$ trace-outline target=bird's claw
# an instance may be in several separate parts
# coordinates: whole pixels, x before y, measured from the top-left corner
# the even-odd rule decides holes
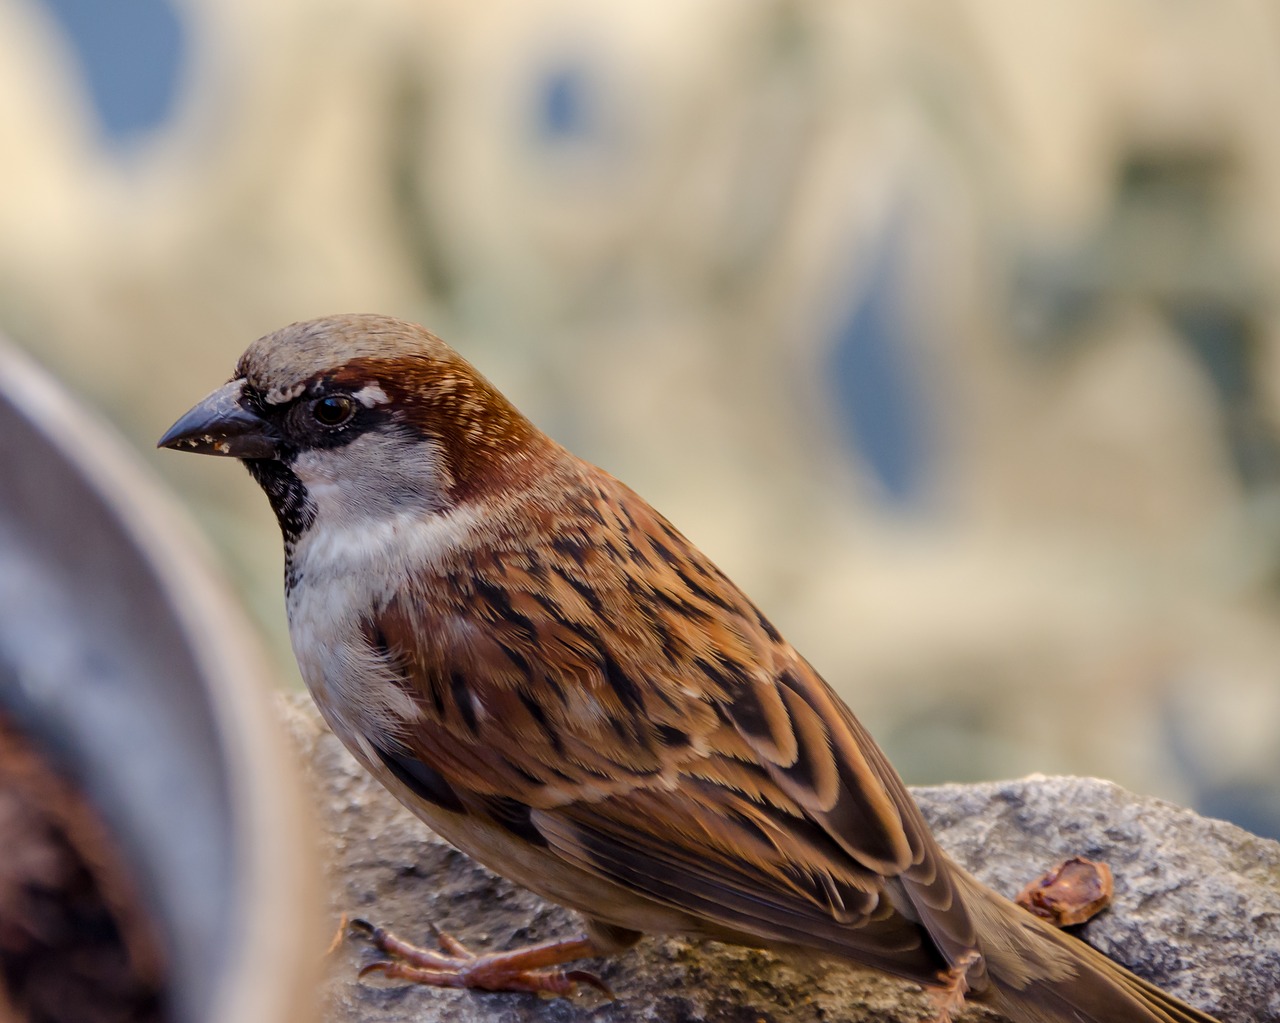
[[[554,960],[530,961],[530,950],[501,953],[478,954],[433,924],[430,929],[440,951],[418,947],[400,939],[385,929],[361,918],[350,920],[349,929],[367,936],[375,948],[389,957],[367,964],[358,972],[357,980],[377,972],[389,979],[399,979],[432,986],[529,993],[545,996],[573,997],[582,986],[593,988],[612,1001],[615,997],[611,989],[597,976],[587,971],[539,968],[555,965]],[[553,953],[554,945],[545,950]]]
[[[970,989],[968,979],[969,970],[981,962],[982,955],[972,950],[959,957],[951,967],[939,974],[940,987],[931,989],[931,996],[937,1010],[937,1014],[931,1023],[951,1023],[954,1014],[962,1009],[965,1003],[965,997]]]
[[[357,979],[362,980],[369,974],[377,972],[384,972],[392,967],[392,962],[385,960],[378,960],[365,965],[357,972]]]
[[[564,972],[565,978],[574,984],[582,984],[593,988],[601,993],[610,1001],[616,1000],[616,996],[611,988],[598,976],[588,971],[578,970]]]

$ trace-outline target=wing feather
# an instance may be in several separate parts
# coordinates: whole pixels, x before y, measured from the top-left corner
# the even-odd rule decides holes
[[[417,589],[399,593],[378,613],[376,637],[401,668],[398,678],[422,712],[393,739],[468,807],[519,837],[539,839],[568,866],[616,883],[646,899],[705,920],[707,934],[808,945],[926,983],[974,942],[974,929],[934,841],[900,780],[853,715],[739,590],[641,499],[611,478],[596,476],[564,495],[561,520],[549,523],[546,543],[465,556]]]

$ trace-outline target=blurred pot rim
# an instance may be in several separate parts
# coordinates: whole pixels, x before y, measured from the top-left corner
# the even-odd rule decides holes
[[[152,571],[170,605],[203,677],[227,683],[206,686],[216,738],[222,743],[231,811],[235,818],[236,923],[224,970],[204,1019],[300,1023],[314,1018],[315,989],[321,954],[320,880],[315,826],[271,694],[276,687],[260,641],[219,572],[206,541],[136,452],[120,440],[115,429],[76,401],[46,370],[0,335],[0,392],[23,417],[38,427],[103,498]]]

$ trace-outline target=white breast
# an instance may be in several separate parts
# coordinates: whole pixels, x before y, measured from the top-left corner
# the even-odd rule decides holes
[[[291,573],[295,581],[287,597],[287,607],[292,644],[302,677],[332,728],[348,746],[362,737],[375,738],[395,731],[398,725],[417,716],[417,708],[401,686],[391,681],[395,670],[367,641],[361,630],[416,573],[428,568],[465,543],[475,527],[475,513],[465,508],[442,512],[406,511],[384,517],[318,517],[292,550]]]

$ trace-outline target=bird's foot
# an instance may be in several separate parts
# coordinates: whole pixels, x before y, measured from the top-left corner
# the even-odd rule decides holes
[[[964,1004],[966,994],[969,990],[968,975],[971,968],[981,960],[981,954],[976,951],[970,951],[960,958],[946,971],[939,975],[940,986],[928,990],[938,1010],[931,1023],[951,1023],[953,1013],[959,1012]]]
[[[359,978],[377,972],[388,978],[435,986],[509,992],[521,992],[552,996],[572,996],[583,986],[595,988],[611,1000],[614,996],[608,985],[588,971],[559,969],[564,964],[598,954],[598,950],[589,937],[560,940],[499,953],[475,953],[451,935],[433,928],[439,950],[423,948],[404,941],[382,927],[357,918],[350,925],[368,936],[375,947],[390,958],[368,964],[359,971]]]

